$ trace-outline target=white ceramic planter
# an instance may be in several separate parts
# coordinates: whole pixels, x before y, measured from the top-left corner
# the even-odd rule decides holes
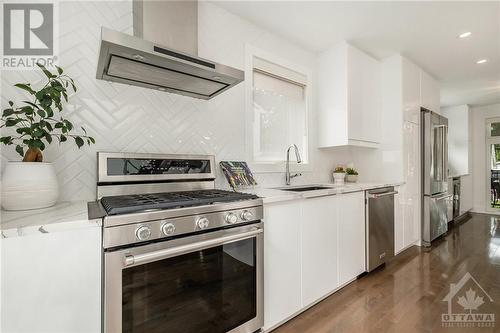
[[[333,176],[334,180],[334,184],[339,185],[344,184],[345,176],[347,174],[343,173],[335,173],[334,171]]]
[[[25,210],[49,207],[56,203],[59,195],[59,189],[55,171],[52,163],[38,162],[9,162],[3,171],[1,194],[2,194],[1,201],[2,207],[6,210]]]
[[[354,183],[357,182],[358,178],[358,175],[348,175],[350,174],[346,175],[346,181],[350,183]]]

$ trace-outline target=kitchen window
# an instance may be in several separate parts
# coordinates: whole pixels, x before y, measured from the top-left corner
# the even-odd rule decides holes
[[[297,144],[304,164],[308,162],[308,137],[307,76],[291,69],[254,56],[252,63],[252,103],[253,119],[252,126],[253,160],[254,164],[282,164],[286,159],[286,149],[292,144]]]

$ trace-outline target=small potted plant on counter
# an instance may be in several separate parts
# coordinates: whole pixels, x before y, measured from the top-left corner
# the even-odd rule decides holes
[[[345,174],[346,176],[345,170],[343,166],[337,166],[334,170],[333,174],[334,180],[334,184],[335,184],[339,185],[344,184]]]
[[[37,65],[46,77],[46,81],[42,87],[37,90],[28,83],[19,83],[14,86],[30,94],[30,100],[25,100],[17,105],[13,101],[8,101],[9,107],[4,110],[0,118],[0,127],[2,131],[0,143],[10,146],[15,146],[15,150],[22,158],[22,162],[8,162],[4,170],[2,178],[2,207],[7,210],[23,210],[49,207],[55,204],[58,198],[59,189],[53,163],[43,162],[42,151],[56,139],[61,143],[68,141],[74,141],[78,148],[82,147],[85,143],[89,145],[95,143],[94,139],[86,134],[86,130],[82,127],[83,135],[73,135],[73,124],[62,116],[63,106],[63,100],[68,102],[68,87],[75,93],[77,89],[72,78],[63,73],[63,69],[56,66],[57,72],[53,73],[42,65]]]
[[[358,172],[353,168],[347,168],[346,171],[346,181],[352,183],[353,183],[357,182],[358,176]]]

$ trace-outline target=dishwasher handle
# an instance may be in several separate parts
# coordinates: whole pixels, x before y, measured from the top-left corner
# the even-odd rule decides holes
[[[398,191],[389,191],[391,192],[386,192],[374,194],[369,194],[368,197],[370,199],[376,199],[385,197],[390,196],[394,196],[392,195],[398,194]]]

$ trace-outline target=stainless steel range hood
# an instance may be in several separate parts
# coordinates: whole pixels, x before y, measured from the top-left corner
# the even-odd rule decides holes
[[[134,36],[108,29],[103,27],[101,33],[101,43],[96,76],[99,79],[155,89],[202,99],[210,99],[244,80],[244,72],[240,70],[197,57],[197,1],[152,1],[134,0],[133,6],[134,22]]]

